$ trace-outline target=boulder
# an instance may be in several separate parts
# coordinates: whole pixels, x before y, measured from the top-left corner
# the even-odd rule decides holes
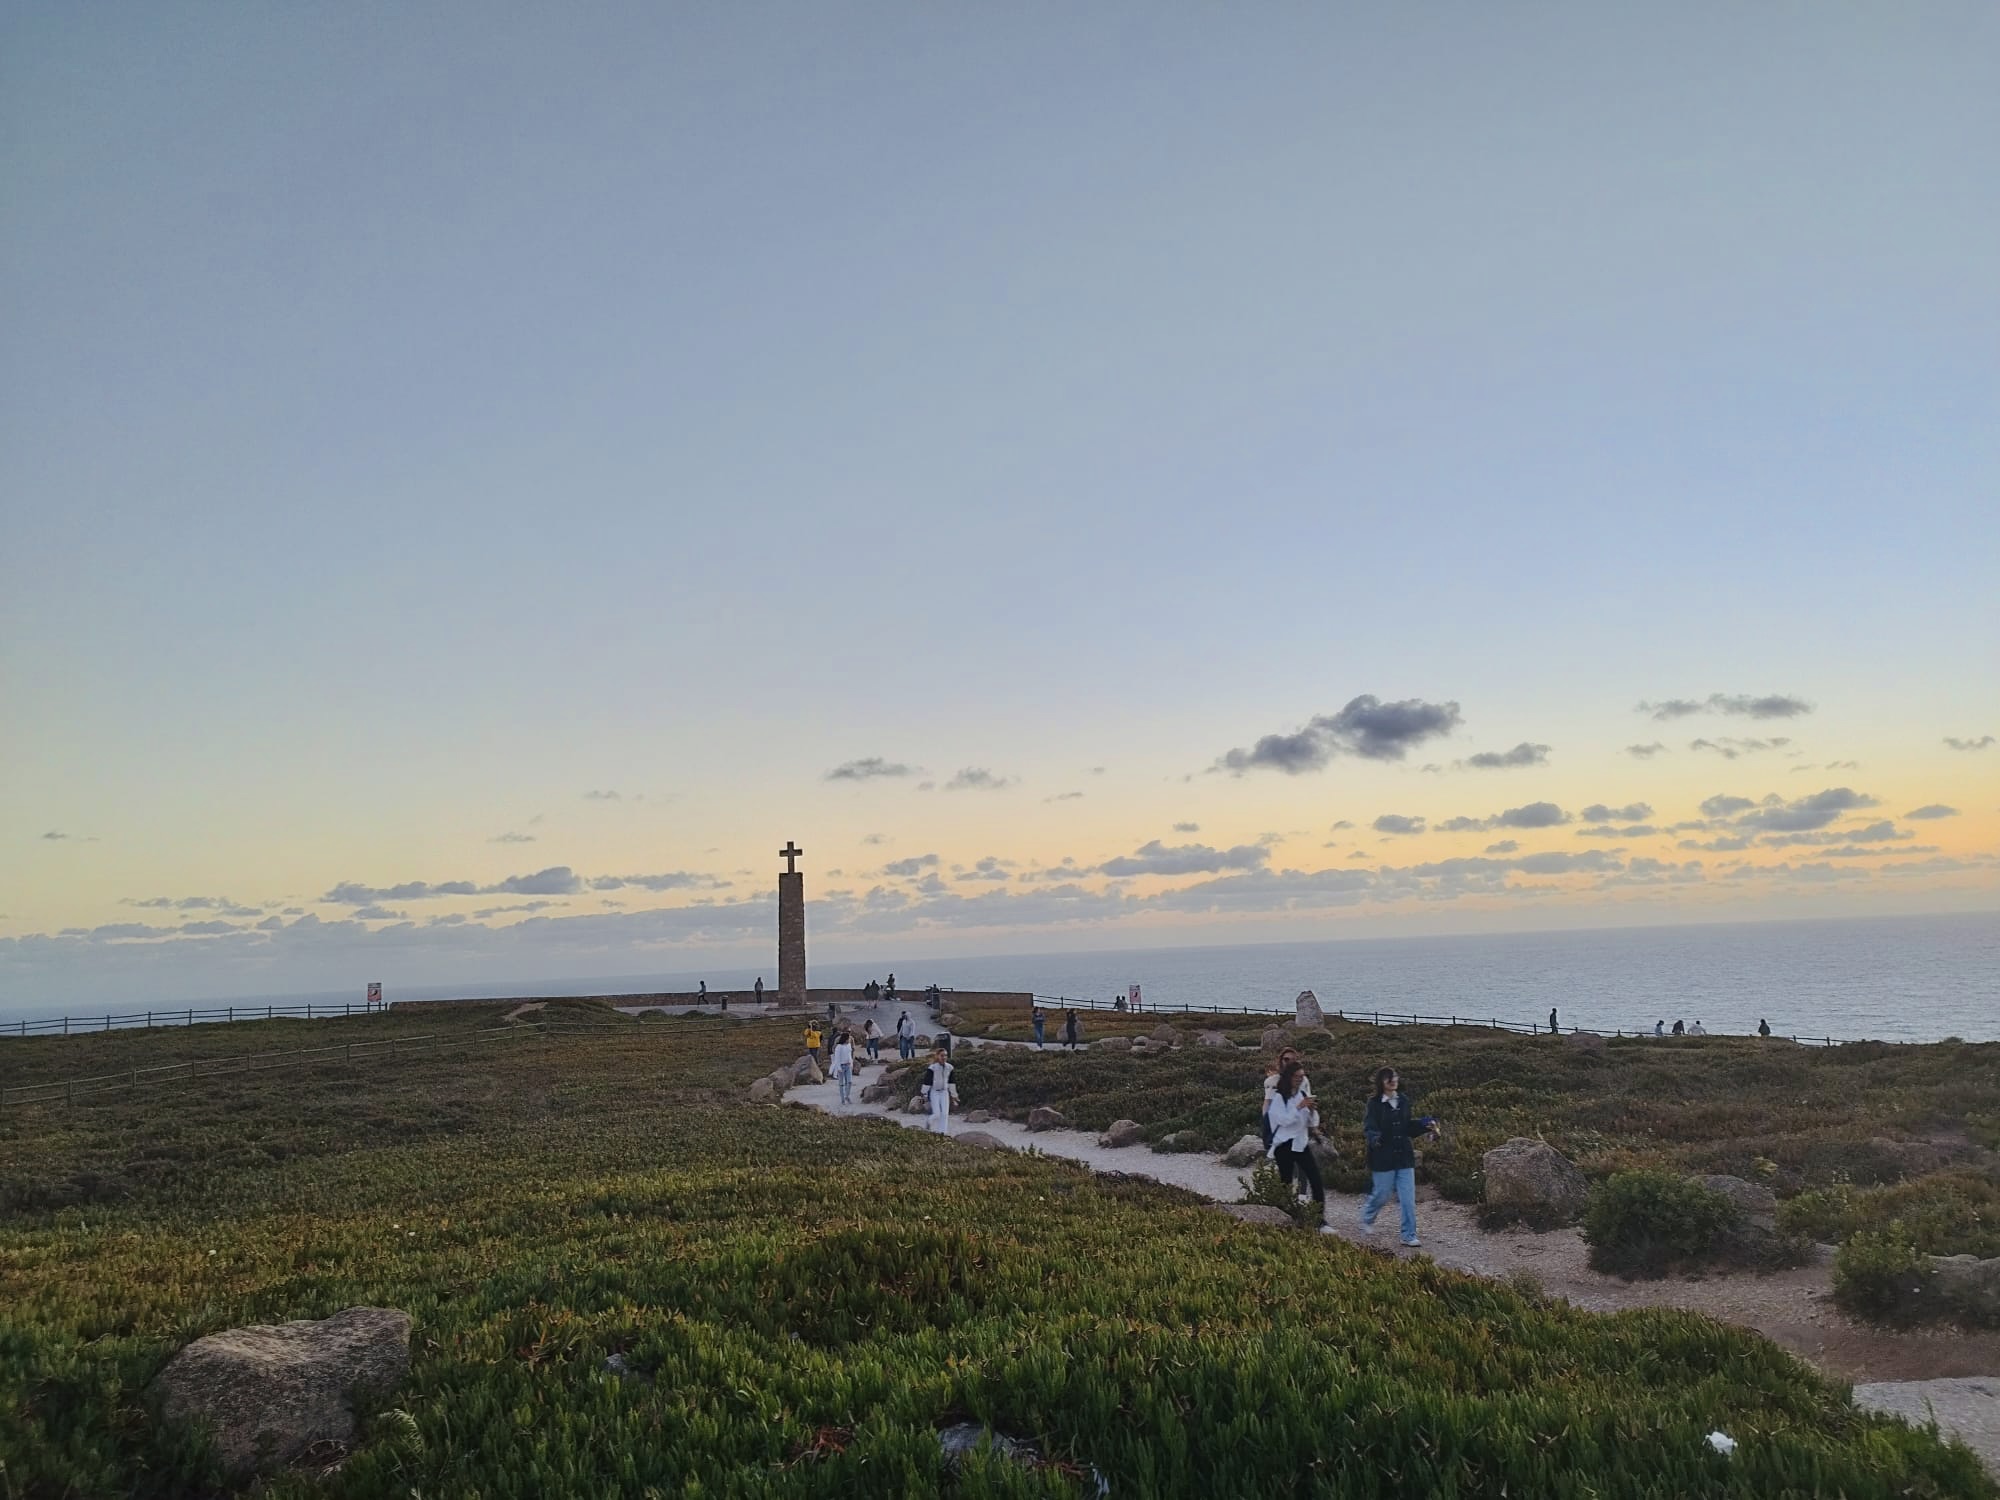
[[[1300,992],[1295,1001],[1295,1011],[1294,1026],[1303,1029],[1317,1029],[1325,1027],[1325,1019],[1322,1009],[1313,992],[1309,989]]]
[[[1169,1152],[1191,1150],[1197,1143],[1198,1136],[1195,1130],[1184,1130],[1171,1133],[1161,1138],[1157,1145],[1157,1149]]]
[[[1112,1123],[1099,1138],[1098,1145],[1104,1148],[1124,1148],[1140,1144],[1143,1139],[1143,1128],[1138,1122],[1128,1119],[1121,1119]]]
[[[928,1114],[929,1110],[928,1100],[919,1092],[911,1096],[903,1107],[905,1113],[916,1115],[923,1115]]]
[[[1206,1030],[1199,1033],[1196,1039],[1196,1044],[1205,1047],[1230,1047],[1234,1045],[1223,1032],[1211,1030]]]
[[[411,1317],[405,1312],[388,1308],[352,1307],[320,1321],[298,1321],[233,1329],[200,1338],[174,1354],[157,1377],[154,1388],[162,1415],[170,1421],[194,1423],[211,1431],[217,1453],[228,1467],[240,1474],[266,1464],[286,1464],[317,1443],[349,1444],[357,1433],[353,1397],[358,1390],[375,1399],[393,1390],[408,1375]]]
[[[1139,1036],[1129,1039],[1129,1051],[1135,1055],[1145,1055],[1161,1049],[1157,1047],[1146,1036]]]
[[[1582,1173],[1560,1153],[1543,1141],[1516,1137],[1486,1152],[1482,1159],[1483,1201],[1489,1207],[1514,1213],[1530,1223],[1567,1223],[1581,1213],[1588,1196],[1588,1184]]]
[[[1089,1044],[1091,1050],[1099,1050],[1109,1052],[1128,1052],[1132,1050],[1133,1041],[1130,1037],[1114,1036],[1100,1039]]]
[[[1223,1212],[1245,1223],[1285,1228],[1297,1228],[1296,1220],[1281,1209],[1273,1206],[1260,1204],[1221,1204],[1216,1206]]]
[[[1153,1044],[1164,1047],[1178,1046],[1183,1038],[1181,1032],[1170,1024],[1163,1022],[1150,1033],[1148,1038]]]
[[[987,1132],[975,1130],[956,1133],[952,1138],[962,1144],[981,1149],[1005,1149],[1005,1145],[1000,1139]]]
[[[1251,1166],[1266,1153],[1261,1137],[1254,1135],[1245,1135],[1224,1152],[1221,1158],[1224,1165],[1240,1168]]]
[[[892,1086],[911,1076],[918,1070],[909,1064],[888,1069],[879,1080],[880,1084]]]
[[[1575,1050],[1594,1053],[1605,1051],[1607,1043],[1603,1036],[1594,1032],[1584,1031],[1577,1031],[1565,1035],[1563,1039],[1566,1045]]]
[[[1030,1111],[1027,1122],[1027,1128],[1032,1132],[1066,1128],[1068,1124],[1066,1117],[1060,1112],[1048,1106],[1037,1106]]]
[[[1968,1253],[1945,1257],[1929,1256],[1936,1290],[1954,1310],[1968,1317],[1968,1321],[2000,1321],[2000,1258],[1981,1259]]]
[[[825,1083],[825,1075],[818,1064],[810,1055],[800,1057],[793,1066],[792,1077],[794,1085],[801,1086]]]
[[[1289,1035],[1284,1027],[1273,1025],[1265,1028],[1260,1037],[1260,1046],[1263,1050],[1274,1052],[1289,1043]]]
[[[895,1091],[895,1086],[886,1082],[879,1082],[863,1087],[859,1095],[861,1102],[870,1104],[883,1102],[892,1098]]]
[[[913,1039],[916,1047],[921,1050],[929,1050],[934,1044],[934,1038],[929,1034],[920,1034],[915,1035]]]
[[[777,1094],[781,1096],[793,1085],[795,1075],[793,1066],[782,1066],[768,1075],[768,1080],[772,1085]]]
[[[1764,1227],[1774,1227],[1778,1204],[1775,1194],[1768,1188],[1731,1175],[1715,1174],[1696,1178],[1700,1185],[1726,1198],[1742,1212],[1746,1220],[1754,1224],[1761,1221]]]
[[[982,1109],[968,1112],[961,1117],[964,1122],[970,1124],[977,1124],[990,1123],[993,1118],[990,1112]]]
[[[775,1105],[781,1097],[771,1079],[764,1077],[756,1080],[750,1085],[748,1097],[751,1104]],[[864,1089],[864,1099],[868,1092]]]
[[[938,1026],[946,1032],[959,1033],[966,1029],[963,1021],[960,1017],[950,1014],[943,1014],[938,1017]]]

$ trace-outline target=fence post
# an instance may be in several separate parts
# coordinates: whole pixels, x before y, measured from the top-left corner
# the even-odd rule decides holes
[[[272,1005],[267,1004],[267,1020],[273,1018],[274,1010]]]
[[[69,1019],[66,1015],[63,1019],[63,1035],[69,1036]]]
[[[234,1019],[234,1011],[233,1005],[228,1008],[228,1020],[233,1023]]]

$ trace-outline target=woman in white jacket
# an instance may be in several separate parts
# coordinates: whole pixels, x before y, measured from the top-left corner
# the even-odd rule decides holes
[[[1265,1113],[1271,1136],[1269,1155],[1276,1163],[1282,1180],[1292,1186],[1301,1178],[1310,1191],[1323,1234],[1335,1233],[1325,1221],[1325,1189],[1318,1166],[1310,1151],[1310,1131],[1319,1121],[1312,1097],[1305,1091],[1303,1064],[1295,1057],[1282,1064]]]
[[[839,1104],[846,1105],[851,1104],[851,1094],[854,1071],[853,1045],[851,1032],[844,1029],[837,1033],[832,1050],[831,1061],[833,1075],[838,1085]]]
[[[954,1069],[944,1048],[940,1047],[934,1051],[932,1063],[927,1067],[921,1092],[929,1104],[929,1128],[933,1133],[948,1134],[950,1108],[958,1099],[956,1087],[951,1081]]]

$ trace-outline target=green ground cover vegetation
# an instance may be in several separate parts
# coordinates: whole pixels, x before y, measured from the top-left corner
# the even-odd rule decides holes
[[[1996,1492],[1968,1452],[1854,1410],[1843,1393],[1761,1339],[1677,1310],[1595,1316],[1419,1262],[1401,1266],[1335,1240],[1239,1225],[1185,1194],[1028,1155],[980,1152],[889,1124],[743,1105],[747,1082],[798,1053],[792,1027],[716,1020],[629,1022],[574,1006],[554,1020],[610,1030],[441,1047],[435,1058],[229,1076],[0,1114],[0,1496],[158,1496],[236,1492],[195,1439],[160,1429],[147,1412],[146,1385],[173,1350],[202,1332],[374,1303],[414,1314],[413,1373],[336,1474],[275,1476],[266,1496],[1090,1495],[1094,1468],[1118,1495],[1989,1496]],[[1187,1125],[1206,1120],[1205,1079],[1256,1090],[1255,1058],[1204,1059],[1195,1051],[1169,1058],[1068,1060],[969,1056],[961,1076],[969,1108],[1027,1088],[1022,1061],[1042,1067],[1044,1097],[1086,1116],[1115,1099],[1179,1103]],[[281,1022],[0,1045],[5,1083],[146,1065],[177,1048],[209,1057],[273,1049]],[[1056,1463],[1030,1471],[982,1460],[947,1480],[933,1434],[957,1417],[1037,1440]],[[298,1045],[390,1028],[475,1030],[499,1024],[497,1007],[297,1024]],[[1494,1126],[1528,1111],[1534,1061],[1568,1054],[1497,1050]],[[1393,1054],[1415,1085],[1431,1058],[1400,1033]],[[1314,1077],[1324,1097],[1349,1058],[1321,1050]],[[1428,1105],[1474,1084],[1439,1067]],[[1719,1426],[1742,1445],[1725,1459],[1703,1440]],[[1165,1109],[1115,1111],[1167,1127]]]

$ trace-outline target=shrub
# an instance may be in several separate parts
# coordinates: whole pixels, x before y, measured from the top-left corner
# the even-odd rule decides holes
[[[1722,1255],[1740,1223],[1741,1213],[1729,1200],[1693,1181],[1663,1172],[1644,1170],[1616,1174],[1592,1190],[1583,1218],[1582,1236],[1590,1246],[1590,1265],[1601,1271],[1657,1276],[1675,1268],[1699,1265]]]
[[[1302,1226],[1310,1226],[1315,1220],[1315,1205],[1300,1196],[1296,1188],[1282,1179],[1274,1163],[1262,1158],[1253,1169],[1248,1192],[1241,1202],[1275,1207],[1288,1214]]]
[[[1944,1313],[1933,1291],[1934,1274],[1927,1259],[1898,1228],[1883,1232],[1860,1230],[1839,1249],[1834,1262],[1833,1293],[1837,1305],[1856,1315],[1885,1321],[1906,1322]]]
[[[1804,1192],[1780,1206],[1780,1227],[1837,1246],[1860,1231],[1899,1231],[1917,1250],[1934,1255],[1970,1254],[1986,1258],[2000,1256],[2000,1184],[1974,1171],[1945,1172],[1885,1187],[1859,1190],[1844,1185]]]

